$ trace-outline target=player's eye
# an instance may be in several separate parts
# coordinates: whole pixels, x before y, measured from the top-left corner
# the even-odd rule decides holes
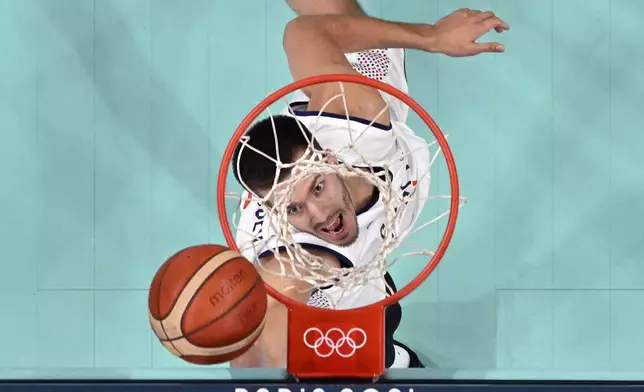
[[[290,214],[295,214],[299,212],[300,211],[300,207],[296,205],[292,205],[288,207],[287,208],[287,213]]]
[[[321,182],[317,184],[314,189],[313,192],[315,195],[319,195],[323,190],[324,188],[324,184],[325,183]]]

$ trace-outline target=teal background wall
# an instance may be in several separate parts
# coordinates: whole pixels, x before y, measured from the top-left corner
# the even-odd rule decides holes
[[[0,288],[1,334],[0,369],[98,368],[103,369],[163,369],[189,367],[165,352],[152,336],[146,313],[147,287],[157,267],[176,250],[199,242],[223,243],[215,202],[216,176],[223,148],[241,118],[268,93],[291,81],[281,46],[282,27],[294,16],[282,0],[0,0]],[[461,177],[462,192],[470,201],[462,211],[452,246],[437,272],[405,302],[405,316],[398,336],[441,368],[468,370],[555,370],[574,378],[577,371],[630,371],[644,368],[644,141],[643,0],[432,0],[373,0],[361,2],[373,16],[402,21],[433,22],[460,6],[493,10],[511,24],[512,30],[501,37],[508,53],[459,59],[408,51],[410,94],[428,109],[449,136]],[[404,276],[404,265],[395,271]]]

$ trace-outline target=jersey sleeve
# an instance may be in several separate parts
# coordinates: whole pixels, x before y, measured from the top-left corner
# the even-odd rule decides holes
[[[409,92],[406,70],[405,50],[401,48],[389,48],[387,49],[375,49],[358,52],[348,53],[344,55],[354,70],[363,76],[383,82],[405,93]],[[392,120],[403,123],[407,121],[409,107],[399,100],[381,91],[380,92],[383,100],[387,103]],[[291,102],[308,102],[309,98],[301,91],[297,91],[293,97]],[[288,114],[288,110],[285,109],[281,114]]]

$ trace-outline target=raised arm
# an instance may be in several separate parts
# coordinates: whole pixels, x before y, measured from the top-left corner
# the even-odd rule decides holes
[[[231,361],[231,367],[236,368],[284,368],[286,364],[287,318],[287,311],[286,307],[269,295],[264,330],[254,345],[246,353]],[[280,267],[278,261],[271,257],[261,262],[267,270],[261,268],[257,268],[265,283],[294,300],[305,303],[310,296],[309,287],[306,283],[292,279],[281,277],[272,272],[278,272]]]
[[[430,28],[424,25],[396,23],[384,21],[361,15],[317,15],[313,16],[301,16],[291,21],[286,27],[284,37],[284,46],[288,59],[290,70],[294,80],[299,80],[312,76],[326,74],[358,74],[351,66],[345,56],[346,53],[376,48],[411,48],[422,49]],[[386,104],[376,89],[356,84],[344,84],[349,115],[373,120]],[[309,110],[319,110],[333,97],[340,93],[340,86],[336,83],[315,85],[303,91],[310,97]],[[346,115],[343,100],[337,99],[324,109],[328,112]],[[389,124],[389,115],[387,111],[376,120],[383,124]]]
[[[499,43],[476,43],[478,39],[490,30],[500,32],[509,29],[509,25],[490,12],[461,9],[441,19],[435,25],[392,22],[374,18],[361,14],[350,14],[302,15],[293,20],[287,25],[284,35],[284,46],[293,78],[297,80],[316,75],[335,73],[356,74],[343,54],[347,53],[378,48],[406,48],[446,54],[450,56],[471,56],[486,52],[504,52],[504,47]],[[349,114],[360,117],[373,118],[382,108],[384,104],[379,94],[373,89],[358,85],[346,85]],[[309,110],[318,110],[332,97],[340,93],[337,83],[325,85],[318,85],[304,91],[310,97]],[[342,100],[337,100],[325,110],[335,113],[345,114]],[[380,118],[379,122],[388,123],[389,118]]]

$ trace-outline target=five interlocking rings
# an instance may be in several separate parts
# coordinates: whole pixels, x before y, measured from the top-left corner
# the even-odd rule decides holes
[[[325,358],[330,356],[335,353],[340,356],[346,358],[353,356],[358,348],[362,348],[367,343],[367,336],[364,330],[360,328],[352,328],[346,333],[338,327],[331,328],[324,333],[319,328],[311,327],[304,332],[303,338],[306,346],[314,350],[319,357]],[[355,336],[351,337],[354,332],[362,337]]]

